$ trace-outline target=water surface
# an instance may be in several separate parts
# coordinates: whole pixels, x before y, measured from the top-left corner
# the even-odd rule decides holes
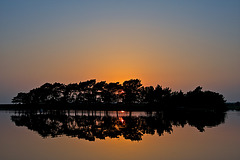
[[[190,159],[209,160],[215,159],[222,160],[228,159],[237,160],[240,158],[239,148],[240,144],[240,112],[230,111],[226,113],[204,112],[191,113],[178,111],[176,112],[137,112],[115,111],[83,111],[79,110],[59,111],[40,111],[35,112],[23,111],[0,111],[0,159],[98,159],[179,159],[186,160]]]

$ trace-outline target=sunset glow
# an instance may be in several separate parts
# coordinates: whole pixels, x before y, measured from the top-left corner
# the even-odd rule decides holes
[[[200,85],[207,90],[212,90],[222,93],[228,101],[240,101],[240,76],[239,72],[240,48],[240,2],[235,0],[227,1],[216,1],[212,0],[175,2],[161,1],[123,1],[119,2],[103,1],[73,1],[69,2],[59,1],[19,1],[11,2],[4,0],[0,2],[0,18],[1,22],[0,31],[0,46],[1,50],[0,57],[0,103],[10,103],[12,96],[21,91],[27,91],[32,88],[39,86],[47,82],[76,83],[94,78],[98,81],[117,82],[123,83],[123,81],[136,78],[141,79],[144,86],[156,86],[157,84],[177,90],[189,91]]]

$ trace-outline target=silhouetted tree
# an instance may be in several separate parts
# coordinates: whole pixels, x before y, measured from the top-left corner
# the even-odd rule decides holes
[[[195,90],[188,92],[186,96],[187,105],[191,107],[200,107],[211,108],[223,110],[226,109],[225,102],[223,95],[210,91],[202,91],[202,87],[198,86]]]
[[[96,101],[99,102],[103,102],[104,93],[105,89],[106,84],[107,85],[106,81],[102,81],[97,83],[96,83],[93,88],[95,92],[96,96]]]
[[[164,103],[163,102],[163,98],[164,92],[162,88],[162,86],[158,85],[157,85],[154,91],[154,96],[155,102],[159,103],[160,104]]]
[[[149,86],[151,87],[145,87],[145,91],[146,93],[144,101],[148,103],[153,103],[154,101],[155,95],[154,94],[154,90],[153,86]]]
[[[12,99],[12,103],[23,104],[28,104],[30,102],[29,95],[28,93],[23,93],[21,92],[17,94],[17,96]]]
[[[141,101],[138,99],[139,97],[139,90],[142,85],[140,80],[138,79],[130,79],[132,80],[125,81],[123,84],[123,89],[125,93],[124,100],[124,102],[129,103],[136,103]]]
[[[170,88],[162,88],[162,86],[158,85],[154,88],[153,86],[146,87],[142,86],[140,79],[132,79],[124,82],[122,86],[119,82],[113,83],[114,82],[108,83],[104,81],[96,83],[96,79],[92,79],[87,81],[81,82],[79,84],[75,83],[70,84],[66,85],[61,83],[53,83],[55,84],[46,83],[39,87],[31,90],[27,93],[20,92],[17,96],[12,99],[12,103],[23,104],[74,104],[87,103],[91,104],[100,103],[119,103],[123,102],[127,104],[145,104],[162,107],[163,108],[177,108],[175,107],[202,108],[217,109],[222,110],[226,109],[225,102],[223,95],[210,91],[202,91],[202,87],[198,86],[192,91],[190,91],[185,94],[182,91],[178,92],[172,92]]]

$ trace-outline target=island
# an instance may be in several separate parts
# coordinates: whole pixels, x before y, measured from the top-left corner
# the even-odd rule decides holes
[[[194,90],[185,93],[182,91],[172,91],[169,87],[163,88],[160,84],[155,87],[151,86],[146,87],[142,85],[141,80],[137,79],[132,79],[125,81],[121,84],[118,82],[114,82],[108,83],[104,81],[97,82],[96,79],[92,79],[83,82],[77,83],[64,84],[55,82],[54,84],[46,83],[39,87],[31,90],[28,93],[20,92],[12,99],[12,103],[18,106],[37,107],[45,107],[49,108],[54,107],[64,107],[62,106],[74,107],[80,109],[106,109],[106,108],[114,110],[122,109],[127,110],[155,110],[182,109],[180,108],[189,109],[197,109],[222,110],[226,110],[226,101],[222,94],[211,91],[203,91],[201,86],[197,86]]]

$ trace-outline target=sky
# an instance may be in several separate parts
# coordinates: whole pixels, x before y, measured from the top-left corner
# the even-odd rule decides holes
[[[47,82],[51,83],[58,82],[67,84],[94,79],[98,81],[117,82],[121,83],[126,80],[139,78],[144,86],[155,86],[159,84],[163,87],[169,87],[174,91],[182,90],[186,92],[194,89],[198,86],[202,86],[204,90],[209,90],[221,93],[228,102],[240,101],[240,0],[173,0],[169,1],[157,0],[93,0],[89,1],[79,0],[38,0],[0,0],[0,104],[11,103],[11,99],[19,92],[26,92]]]

